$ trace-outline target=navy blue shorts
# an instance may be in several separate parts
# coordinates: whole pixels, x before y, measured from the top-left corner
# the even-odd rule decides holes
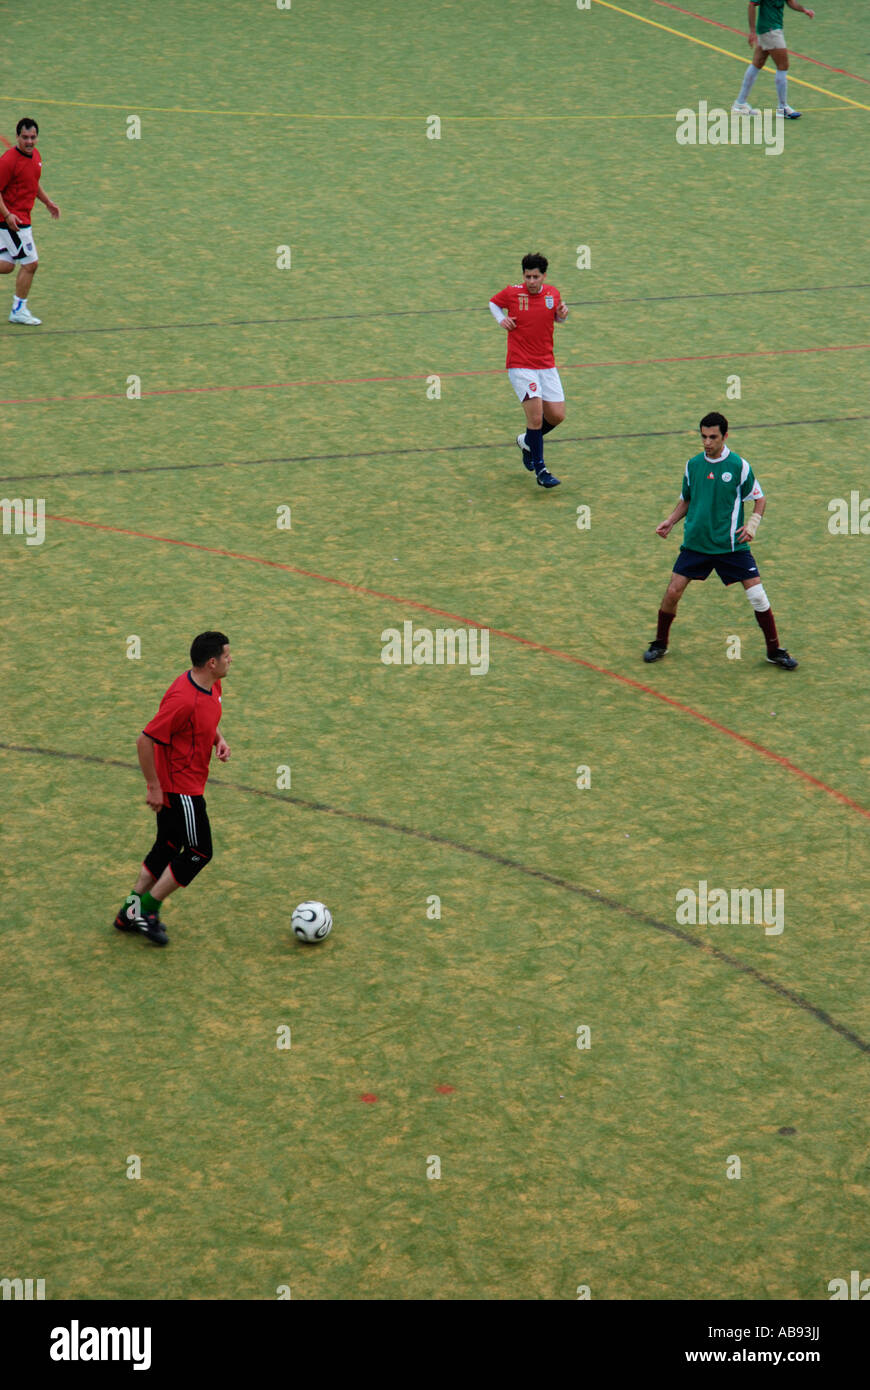
[[[706,580],[713,568],[725,586],[747,579],[759,578],[759,571],[755,560],[750,551],[739,551],[716,554],[707,554],[687,549],[681,549],[672,571],[692,580]]]

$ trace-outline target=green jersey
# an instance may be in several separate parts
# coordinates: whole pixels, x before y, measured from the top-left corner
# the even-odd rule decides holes
[[[777,29],[783,29],[783,15],[785,0],[750,0],[758,7],[756,33],[764,33]]]
[[[736,533],[743,524],[743,500],[760,498],[764,496],[748,462],[726,447],[724,454],[718,460],[711,460],[702,452],[687,461],[682,487],[682,497],[688,504],[688,511],[685,517],[682,550],[691,550],[706,554],[718,554],[749,549],[749,543],[736,541]]]

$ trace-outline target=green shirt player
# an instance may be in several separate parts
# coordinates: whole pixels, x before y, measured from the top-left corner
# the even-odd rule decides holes
[[[725,586],[741,581],[767,643],[767,661],[792,671],[799,663],[781,648],[771,607],[749,546],[762,520],[767,502],[748,462],[727,447],[728,422],[723,415],[712,411],[699,422],[704,449],[686,463],[680,500],[670,516],[656,527],[656,533],[665,539],[678,521],[685,518],[683,543],[659,611],[656,637],[644,653],[645,662],[655,662],[667,653],[669,632],[680,598],[691,580],[705,580],[714,568]],[[744,523],[743,516],[744,501],[753,500],[755,509]]]
[[[802,115],[787,103],[787,76],[789,60],[783,28],[783,14],[786,3],[790,9],[804,14],[810,19],[814,18],[814,10],[806,8],[797,0],[748,0],[749,45],[753,50],[753,59],[745,73],[739,95],[732,109],[740,114],[759,115],[758,110],[749,106],[748,97],[753,85],[768,56],[772,56],[775,67],[775,82],[778,102],[777,113],[788,119],[797,119]]]

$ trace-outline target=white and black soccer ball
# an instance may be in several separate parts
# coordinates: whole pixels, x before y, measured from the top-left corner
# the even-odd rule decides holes
[[[313,944],[326,938],[332,930],[333,920],[330,910],[322,903],[317,901],[308,901],[297,906],[292,915],[291,923],[294,934],[302,943]]]

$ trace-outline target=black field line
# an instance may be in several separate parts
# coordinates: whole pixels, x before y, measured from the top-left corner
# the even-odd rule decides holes
[[[304,810],[325,814],[450,849],[520,873],[532,879],[560,888],[593,904],[618,913],[638,923],[675,938],[760,984],[773,993],[807,1013],[862,1052],[870,1052],[870,1043],[832,1017],[824,1010],[761,971],[673,924],[659,920],[618,900],[540,869],[529,866],[507,856],[431,832],[393,822],[382,817],[356,812],[322,803],[212,777],[208,784],[230,791],[291,805]],[[139,766],[130,762],[53,749],[0,742],[0,750],[120,768],[139,773]]]
[[[359,312],[300,317],[179,322],[137,325],[120,325],[88,328],[44,329],[38,334],[17,334],[18,339],[35,341],[46,336],[57,336],[144,332],[304,324],[308,325],[351,320],[369,320],[393,317],[422,317],[488,313],[487,307],[476,304],[452,308]],[[564,300],[569,307],[592,307],[625,304],[680,302],[692,300],[815,293],[870,288],[870,281],[849,284],[800,286],[775,289],[700,292],[680,294],[641,296],[623,296],[598,299]]]
[[[244,467],[280,464],[294,464],[427,454],[482,451],[496,449],[509,451],[511,446],[502,439],[496,442],[417,446],[402,448],[369,449],[351,452],[183,463],[144,465],[104,469],[85,469],[56,473],[31,473],[0,476],[0,485],[38,480],[57,481],[80,477],[110,477],[146,473]],[[632,440],[683,436],[688,439],[694,433],[684,427],[676,429],[584,436],[548,437],[547,445]],[[728,434],[740,431],[774,429],[868,420],[869,414],[731,425]]]

